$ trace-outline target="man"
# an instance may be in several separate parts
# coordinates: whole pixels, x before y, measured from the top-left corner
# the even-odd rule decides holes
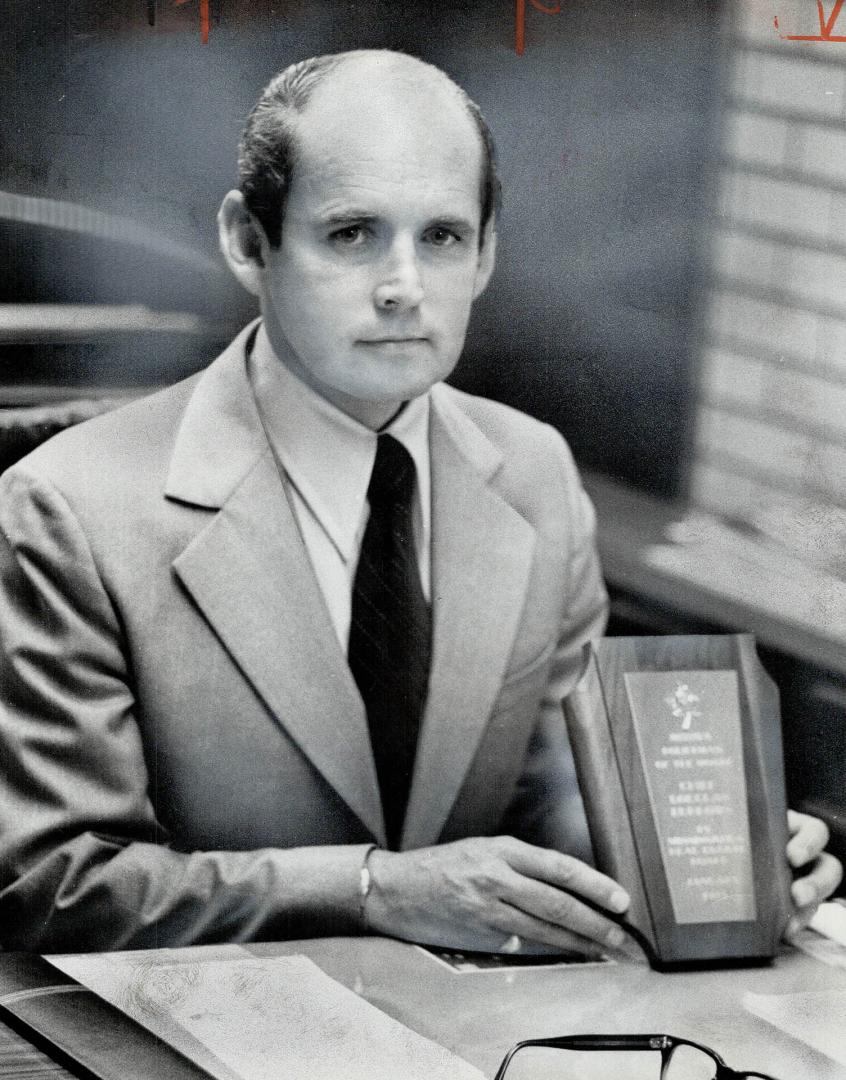
[[[3,774],[0,921],[5,946],[46,950],[132,947],[369,931],[457,947],[601,951],[622,939],[611,917],[627,907],[625,891],[582,861],[583,827],[561,728],[559,702],[578,676],[582,644],[602,630],[606,604],[594,548],[592,515],[566,447],[556,432],[512,411],[444,386],[459,356],[472,303],[488,282],[494,263],[496,182],[487,130],[476,108],[444,74],[410,57],[366,51],[297,64],[272,82],[250,118],[242,149],[240,189],[226,195],[219,216],[222,249],[233,273],[258,298],[262,316],[201,376],[54,439],[4,476],[0,502],[2,533]],[[791,858],[815,864],[802,883],[810,905],[837,884],[821,824],[796,819]]]

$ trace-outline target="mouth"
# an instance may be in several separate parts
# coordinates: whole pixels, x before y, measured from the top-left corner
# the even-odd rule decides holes
[[[367,345],[400,345],[427,342],[428,338],[424,336],[410,335],[406,336],[394,336],[369,339],[361,339],[359,343]]]

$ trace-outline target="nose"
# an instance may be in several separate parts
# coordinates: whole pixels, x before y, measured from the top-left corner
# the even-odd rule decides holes
[[[408,311],[418,306],[422,301],[424,293],[417,257],[413,242],[398,239],[392,247],[374,290],[373,297],[375,305],[380,311]]]

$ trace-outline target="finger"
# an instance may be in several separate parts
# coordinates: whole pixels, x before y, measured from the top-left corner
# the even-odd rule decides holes
[[[793,902],[800,914],[809,909],[811,916],[817,905],[831,895],[838,888],[843,876],[843,869],[839,859],[827,852],[823,852],[812,865],[810,872],[792,884],[791,893]]]
[[[814,860],[823,852],[829,840],[829,831],[825,822],[818,818],[790,810],[788,814],[788,826],[791,836],[787,846],[787,855],[790,865],[796,868],[801,867]]]
[[[493,947],[498,949],[502,941],[512,934],[517,934],[524,942],[533,944],[521,946],[520,953],[528,953],[537,950],[533,945],[559,953],[575,953],[597,959],[601,958],[605,951],[599,944],[567,929],[548,923],[514,907],[501,900],[492,910],[489,925],[504,936]]]
[[[793,944],[800,933],[806,928],[807,924],[810,920],[805,920],[802,916],[794,915],[789,920],[783,935],[784,940],[789,943]]]
[[[578,895],[589,901],[615,913],[622,913],[629,907],[630,898],[617,882],[577,859],[558,852],[515,841],[514,846],[507,851],[505,857],[509,865],[518,873]]]
[[[784,939],[790,942],[794,942],[797,936],[810,925],[819,906],[818,903],[813,903],[797,909],[790,918],[783,935]]]
[[[598,911],[588,906],[571,893],[537,880],[512,872],[505,880],[501,898],[515,908],[544,923],[576,934],[579,938],[588,940],[604,947],[619,948],[626,937],[617,925]]]

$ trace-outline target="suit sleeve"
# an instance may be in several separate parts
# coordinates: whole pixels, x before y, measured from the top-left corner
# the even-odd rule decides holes
[[[358,877],[366,845],[238,852],[208,851],[189,853],[173,850],[148,797],[148,773],[139,731],[133,715],[134,695],[118,615],[102,582],[85,537],[70,507],[54,486],[16,466],[0,479],[0,941],[5,948],[50,951],[75,951],[348,933],[358,931]]]
[[[601,637],[607,624],[608,604],[596,543],[596,515],[566,443],[554,431],[555,451],[560,468],[561,493],[564,507],[562,542],[567,545],[568,559],[567,587],[561,598],[561,623],[552,666],[518,785],[503,822],[503,831],[543,847],[553,848],[592,863],[593,858],[585,814],[561,704],[581,675],[584,645]]]

